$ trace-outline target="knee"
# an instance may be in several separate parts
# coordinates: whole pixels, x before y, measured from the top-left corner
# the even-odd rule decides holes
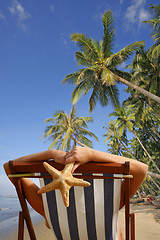
[[[7,176],[10,174],[11,174],[9,166],[9,162],[7,162],[3,164],[3,166]],[[10,181],[14,184],[13,180],[11,179],[13,178],[9,178]]]
[[[6,164],[5,162],[3,166],[5,171],[8,177],[9,173],[10,175],[9,163],[7,161]]]

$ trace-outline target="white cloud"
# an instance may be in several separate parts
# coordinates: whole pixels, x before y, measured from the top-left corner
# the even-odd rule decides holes
[[[55,7],[52,5],[49,6],[49,7],[52,13],[53,12],[55,11]]]
[[[148,11],[146,11],[143,7],[140,11],[139,16],[139,21],[141,22],[149,19],[150,17],[150,15]]]
[[[11,7],[9,7],[9,10],[12,15],[17,17],[17,21],[19,25],[20,25],[23,30],[26,30],[26,26],[24,22],[26,20],[31,18],[31,15],[26,11],[25,10],[23,6],[16,0],[13,0],[12,3]]]
[[[5,21],[6,21],[6,17],[0,12],[0,19],[1,19]]]
[[[127,9],[125,17],[127,18],[130,23],[132,23],[136,22],[136,9],[134,5],[130,5],[132,6],[128,7],[128,9]]]
[[[137,22],[140,23],[145,20],[148,19],[149,19],[149,12],[144,8],[145,0],[133,0],[131,5],[127,8],[125,16],[126,19],[127,17],[128,23],[132,24]]]

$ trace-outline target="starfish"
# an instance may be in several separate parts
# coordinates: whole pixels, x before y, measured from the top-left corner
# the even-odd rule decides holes
[[[50,183],[38,190],[39,195],[40,194],[48,192],[53,190],[58,189],[62,192],[61,193],[63,200],[65,206],[68,207],[69,205],[69,191],[72,186],[80,186],[89,187],[90,185],[90,183],[81,179],[76,179],[78,178],[73,177],[71,172],[74,164],[74,162],[67,164],[62,171],[59,171],[47,163],[45,161],[43,164],[47,171],[49,172],[53,179],[51,183]]]

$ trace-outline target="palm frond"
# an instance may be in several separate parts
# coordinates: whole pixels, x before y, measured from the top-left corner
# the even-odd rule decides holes
[[[151,4],[150,8],[150,12],[152,15],[153,16],[152,19],[150,19],[142,22],[145,23],[150,24],[152,28],[152,33],[151,35],[154,41],[158,44],[160,44],[160,3],[159,5],[155,5]]]
[[[107,94],[109,101],[110,99],[111,105],[112,103],[115,108],[117,106],[120,105],[119,100],[119,93],[117,88],[116,85],[111,85],[113,86],[109,86],[107,87],[106,96]]]
[[[62,150],[65,150],[67,147],[68,143],[67,143],[71,138],[72,133],[71,128],[68,128],[62,140],[62,144],[61,144],[62,146]]]
[[[78,50],[75,54],[76,60],[79,66],[80,65],[89,66],[93,64],[94,62],[92,58],[88,57],[89,56],[79,51]]]
[[[154,57],[158,59],[160,55],[160,44],[154,48],[152,52],[152,57]]]
[[[112,53],[112,48],[114,37],[114,33],[116,29],[115,30],[113,16],[111,10],[110,10],[106,12],[105,12],[103,16],[103,23],[104,31],[103,42],[102,49],[104,56],[104,58],[109,57]]]
[[[118,76],[127,80],[130,81],[132,76],[131,73],[116,69],[112,70],[114,69],[110,70],[116,75],[114,76]]]
[[[115,54],[114,54],[107,58],[105,62],[106,66],[112,66],[113,69],[113,66],[118,66],[128,59],[133,53],[134,52],[138,50],[140,48],[144,46],[144,41],[140,41],[133,43],[124,48]]]
[[[81,73],[82,70],[83,72],[83,68],[81,71],[81,69],[77,71],[77,72],[66,75],[66,76],[62,81],[62,83],[66,84],[64,83],[75,84],[77,81],[77,79]]]
[[[87,36],[83,34],[77,33],[73,33],[71,36],[71,40],[76,42],[78,46],[83,53],[86,53],[84,54],[89,56],[88,57],[94,61],[98,60],[99,56],[98,57],[96,42],[92,40],[92,39]]]
[[[81,137],[87,135],[91,137],[94,137],[97,141],[98,139],[95,134],[85,129],[85,128],[89,127],[87,125],[88,122],[92,122],[93,121],[92,117],[76,117],[76,107],[74,104],[69,115],[65,112],[61,110],[55,112],[54,114],[54,118],[53,125],[47,126],[45,130],[45,134],[41,137],[45,137],[48,140],[52,139],[53,141],[49,148],[50,149],[57,146],[58,149],[60,149],[68,151],[71,146],[71,140],[74,140],[73,135],[78,137],[81,136]],[[90,146],[90,144],[91,140],[88,140]]]
[[[76,117],[76,113],[77,109],[76,105],[73,105],[70,113],[69,116],[70,121],[73,122]]]
[[[93,118],[91,117],[79,117],[80,120],[87,123],[89,122],[93,122]]]
[[[81,142],[88,147],[92,148],[92,141],[90,140],[86,137],[82,135],[77,136],[76,134],[76,136],[79,142]]]
[[[46,123],[50,122],[54,122],[54,118],[49,118],[47,119],[46,119],[42,122]]]
[[[54,138],[54,140],[50,146],[49,145],[49,149],[51,149],[55,147],[57,145],[58,141],[62,139],[62,134],[57,134],[56,138]]]
[[[90,84],[88,86],[88,81],[85,79],[78,84],[77,85],[73,91],[72,93],[72,97],[71,100],[73,104],[76,104],[79,99],[83,93],[85,94],[89,91],[91,87],[90,86],[89,88]]]
[[[46,127],[44,137],[47,137],[51,135],[55,132],[55,126],[49,125],[51,126],[47,126],[47,129]],[[56,127],[57,129],[57,126]]]
[[[104,84],[104,83],[108,86],[114,85],[116,80],[115,74],[113,74],[112,70],[111,72],[109,68],[103,67],[103,69],[101,75],[102,84]]]
[[[95,83],[97,84],[95,84],[90,97],[89,100],[89,111],[92,112],[96,105],[96,102],[99,98],[99,87],[98,89],[99,84]]]
[[[71,100],[73,104],[76,104],[79,99],[82,95],[85,88],[85,84],[87,83],[84,82],[82,82],[78,84],[75,88],[72,93],[72,97]]]
[[[80,134],[83,135],[87,135],[91,137],[94,137],[95,140],[99,142],[99,140],[97,136],[93,133],[87,130],[88,129],[80,128],[79,131]]]

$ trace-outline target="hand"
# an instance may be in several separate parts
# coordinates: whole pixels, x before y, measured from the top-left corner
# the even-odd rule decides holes
[[[75,146],[75,148],[74,146],[70,152],[66,154],[65,159],[65,164],[67,164],[71,162],[75,162],[75,164],[72,170],[72,174],[76,169],[77,168],[82,164],[86,163],[92,160],[92,159],[91,155],[92,156],[91,152],[92,154],[92,149],[87,147],[85,147]]]
[[[49,150],[53,152],[51,152],[52,158],[53,158],[55,162],[63,164],[65,164],[65,160],[66,152],[59,150]]]

